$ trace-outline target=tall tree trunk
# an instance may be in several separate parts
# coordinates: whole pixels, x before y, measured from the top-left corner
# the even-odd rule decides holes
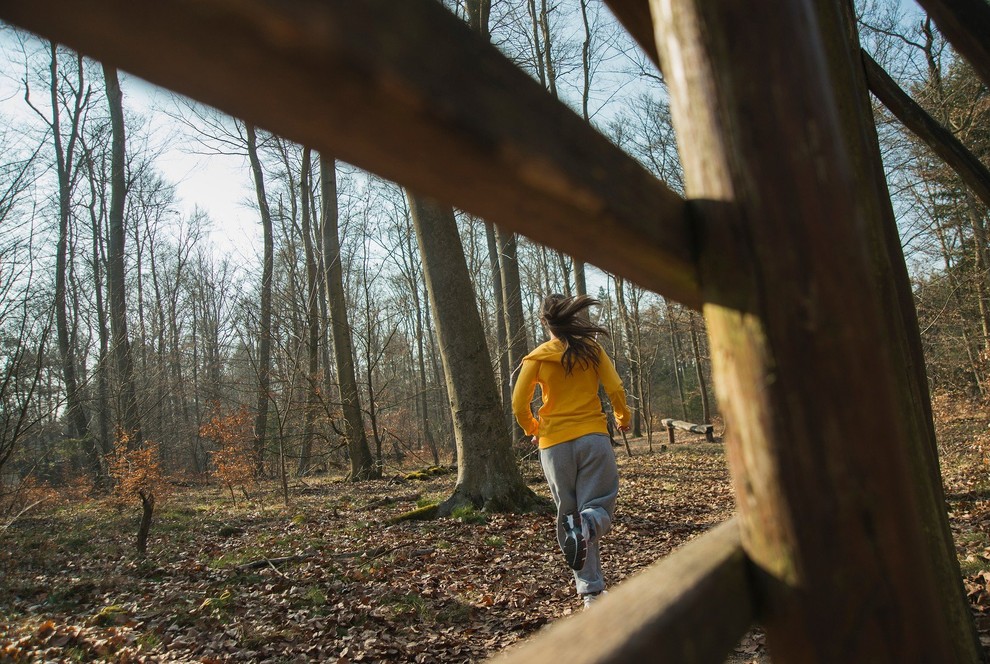
[[[633,436],[638,437],[642,436],[641,409],[643,398],[640,377],[640,365],[639,350],[636,346],[631,317],[626,305],[624,287],[624,280],[620,277],[615,277],[616,302],[622,323],[629,368],[629,389],[635,393],[636,403],[633,412]]]
[[[371,286],[369,282],[369,255],[366,250],[363,257],[362,272],[362,280],[364,300],[364,311],[367,333],[364,346],[364,355],[367,379],[367,395],[366,410],[371,431],[371,442],[373,446],[373,456],[375,464],[375,473],[380,474],[383,466],[382,449],[382,443],[378,420],[378,409],[375,389],[374,370],[379,359],[374,356],[376,350],[373,346],[376,340],[376,332],[378,324],[376,313],[372,309]]]
[[[973,278],[975,287],[983,341],[982,355],[990,358],[990,304],[988,300],[987,287],[990,276],[986,230],[980,206],[974,196],[966,191],[965,198],[966,212],[969,218],[973,234],[973,252],[974,274]]]
[[[536,0],[527,0],[527,9],[530,17],[534,52],[534,64],[540,84],[546,87],[546,76],[544,59],[541,40],[539,11],[537,10]]]
[[[524,316],[522,305],[520,275],[517,254],[517,243],[515,234],[505,232],[496,226],[496,233],[500,249],[499,254],[503,288],[506,336],[509,364],[513,375],[517,372],[523,358],[528,353],[528,347]],[[525,435],[513,420],[513,438],[519,438]]]
[[[111,122],[111,190],[108,214],[108,277],[112,349],[116,362],[121,394],[121,426],[128,435],[131,448],[135,449],[143,445],[143,439],[135,383],[133,362],[127,326],[124,262],[125,246],[124,220],[126,187],[125,176],[125,133],[121,91],[116,69],[103,65]]]
[[[550,21],[547,0],[541,0],[539,21],[543,39],[543,55],[546,78],[546,82],[548,90],[555,99],[558,98],[556,84],[557,74],[552,56],[552,41]]]
[[[93,286],[97,323],[98,351],[95,371],[97,384],[96,415],[98,423],[98,435],[93,441],[90,453],[90,465],[96,475],[98,485],[102,486],[106,479],[102,461],[112,450],[110,426],[110,399],[109,344],[110,338],[104,294],[105,238],[103,223],[105,212],[105,191],[97,183],[102,181],[102,175],[98,175],[91,151],[83,145],[87,168],[89,175],[90,200],[89,205],[92,245],[91,266],[93,277]]]
[[[414,232],[408,209],[404,209],[402,236],[408,275],[408,286],[413,301],[415,334],[416,340],[419,390],[417,398],[417,408],[420,419],[421,433],[431,453],[435,466],[440,464],[439,451],[433,431],[435,427],[431,419],[430,399],[428,394],[427,351],[426,329],[430,326],[424,324],[424,309],[428,306],[421,295],[422,281],[416,268],[419,262],[418,251],[413,245]],[[428,307],[425,314],[428,315]]]
[[[514,511],[530,509],[536,502],[536,496],[525,484],[516,464],[510,440],[506,434],[485,338],[452,208],[407,192],[418,240],[448,388],[458,454],[458,478],[454,493],[441,504],[440,514],[448,514],[456,507],[465,504],[491,511]]]
[[[303,151],[300,184],[302,232],[306,259],[307,285],[308,363],[306,386],[307,393],[304,420],[303,439],[297,474],[301,476],[308,472],[311,461],[316,416],[319,405],[319,393],[320,317],[318,297],[320,289],[312,233],[310,197],[311,167],[311,150],[305,147]]]
[[[56,248],[56,265],[54,301],[58,347],[62,366],[62,376],[65,384],[66,400],[70,436],[80,441],[84,452],[88,452],[89,460],[94,472],[100,469],[98,459],[93,458],[88,416],[83,405],[83,399],[78,382],[75,350],[71,337],[68,309],[67,286],[69,277],[71,200],[75,165],[75,148],[79,139],[82,109],[89,94],[83,92],[84,81],[82,59],[77,58],[78,76],[74,107],[71,112],[68,142],[63,141],[59,100],[59,71],[57,46],[53,41],[50,45],[50,94],[52,113],[50,121],[55,147],[59,192],[59,230]]]
[[[672,364],[679,396],[682,413],[682,419],[688,420],[686,400],[681,364],[681,355],[679,339],[676,333],[673,317],[673,310],[669,300],[665,299],[666,307],[666,316],[671,346]]]
[[[274,259],[274,245],[272,217],[265,188],[264,175],[258,154],[257,135],[253,125],[246,124],[247,147],[261,219],[264,248],[262,272],[258,334],[258,356],[256,369],[258,381],[258,391],[253,443],[257,475],[263,474],[269,409],[271,370],[272,286]]]
[[[937,214],[932,218],[936,237],[939,241],[945,272],[951,288],[952,297],[957,309],[961,312],[965,310],[965,305],[962,295],[963,289],[959,279],[959,270],[954,269],[952,255],[946,235],[946,231]],[[971,338],[965,319],[960,321],[960,331],[962,338],[962,344],[966,352],[973,381],[976,386],[981,398],[985,398],[987,388],[985,375],[978,357],[978,353]]]
[[[365,433],[354,364],[350,328],[348,324],[339,239],[336,177],[334,161],[321,155],[320,160],[322,203],[322,240],[328,301],[335,357],[351,468],[350,477],[352,481],[371,479],[378,476]]]
[[[512,431],[513,419],[511,408],[511,397],[513,368],[510,362],[505,323],[505,302],[498,247],[495,228],[491,224],[486,224],[486,237],[488,246],[493,285],[493,294],[495,302],[495,334],[499,374],[500,394],[507,431]]]
[[[697,379],[702,402],[703,418],[703,423],[711,423],[711,416],[708,392],[705,381],[695,313],[690,311],[689,316],[690,333]]]

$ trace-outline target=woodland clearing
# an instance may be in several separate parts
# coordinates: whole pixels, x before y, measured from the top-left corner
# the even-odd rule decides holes
[[[282,505],[275,482],[253,488],[250,501],[210,486],[181,486],[155,517],[147,559],[135,558],[133,544],[140,509],[118,511],[99,500],[63,498],[61,504],[39,504],[0,533],[0,661],[226,662],[365,661],[465,662],[482,660],[581,608],[553,539],[550,516],[465,513],[447,520],[392,523],[395,516],[450,493],[455,476],[447,473],[418,480],[397,479],[348,484],[339,478],[312,478],[293,483],[290,508]],[[616,584],[733,514],[733,500],[721,444],[706,444],[703,437],[678,432],[677,443],[661,451],[659,435],[650,454],[645,440],[633,440],[631,459],[621,445],[616,450],[622,480],[616,524],[604,545],[605,575]],[[935,400],[942,466],[951,522],[967,593],[985,649],[990,653],[990,418],[984,410]],[[742,639],[728,662],[769,662],[762,632],[756,629]],[[522,462],[523,475],[538,494],[548,495],[538,465],[532,456]]]

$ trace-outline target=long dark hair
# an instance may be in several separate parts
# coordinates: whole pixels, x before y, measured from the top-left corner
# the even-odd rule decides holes
[[[595,337],[599,334],[609,335],[607,328],[591,323],[587,311],[590,307],[602,304],[597,300],[586,295],[567,297],[560,294],[552,294],[545,298],[541,307],[540,318],[554,335],[564,343],[565,349],[561,360],[566,374],[570,374],[577,363],[584,368],[591,366],[597,368],[599,361],[599,352]]]

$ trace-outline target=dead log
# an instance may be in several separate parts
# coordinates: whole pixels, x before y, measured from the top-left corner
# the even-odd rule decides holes
[[[696,424],[669,418],[661,420],[663,424],[667,429],[670,443],[674,444],[674,429],[680,429],[692,433],[705,435],[707,442],[715,442],[713,434],[713,425],[709,424]]]

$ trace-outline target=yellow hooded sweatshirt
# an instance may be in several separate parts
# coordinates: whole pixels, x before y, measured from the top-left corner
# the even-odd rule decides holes
[[[524,358],[513,392],[512,402],[514,415],[527,435],[539,435],[539,448],[546,448],[592,433],[609,433],[598,395],[600,381],[613,405],[618,426],[628,426],[631,416],[626,404],[624,389],[615,368],[605,351],[598,344],[599,360],[597,371],[594,366],[584,367],[577,361],[570,375],[566,375],[561,360],[565,347],[562,341],[554,338],[538,347]],[[539,420],[533,417],[530,405],[537,385],[541,386],[543,404],[539,411]]]

